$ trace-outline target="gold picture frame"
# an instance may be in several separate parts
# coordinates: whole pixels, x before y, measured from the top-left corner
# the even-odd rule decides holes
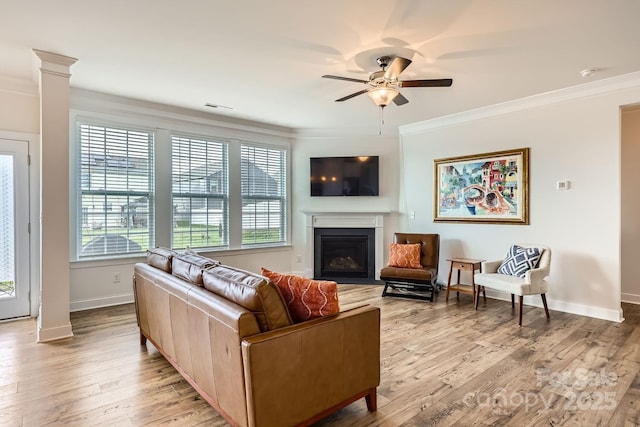
[[[529,190],[529,148],[516,149],[434,160],[434,222],[462,222],[529,225]]]

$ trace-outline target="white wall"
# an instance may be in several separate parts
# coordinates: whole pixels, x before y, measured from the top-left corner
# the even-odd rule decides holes
[[[622,301],[640,303],[640,283],[637,272],[637,264],[640,259],[640,196],[640,171],[638,167],[640,163],[640,106],[623,110],[621,116],[622,141],[621,152],[622,156],[621,205],[621,263]]]
[[[384,247],[387,248],[393,232],[397,231],[397,217],[399,180],[398,155],[398,134],[380,136],[376,135],[366,136],[361,135],[347,136],[298,136],[293,144],[292,167],[292,251],[293,259],[292,269],[297,274],[304,275],[304,265],[310,261],[305,258],[307,253],[306,244],[305,211],[324,212],[357,212],[368,211],[391,212],[384,219]],[[379,177],[380,189],[378,197],[310,197],[310,158],[328,156],[357,156],[379,156]]]
[[[71,311],[77,311],[92,308],[133,302],[132,281],[134,262],[144,262],[144,257],[119,260],[72,262],[70,271],[71,279]],[[290,271],[291,259],[291,249],[287,247],[268,249],[251,249],[239,251],[209,252],[198,251],[200,254],[217,260],[224,264],[259,273],[262,266],[278,271]],[[114,274],[119,275],[119,282],[114,283]]]
[[[483,109],[408,126],[401,128],[403,189],[401,197],[406,199],[402,220],[412,230],[430,230],[441,234],[440,281],[445,281],[448,268],[447,257],[459,256],[486,259],[501,259],[511,243],[518,242],[538,243],[550,246],[553,250],[549,295],[549,308],[613,320],[620,320],[620,231],[621,227],[620,188],[620,106],[640,101],[640,75],[629,75]],[[505,225],[433,222],[433,159],[516,148],[530,147],[530,225]],[[556,181],[570,180],[570,190],[556,190]],[[524,302],[540,305],[540,298],[527,297]],[[416,214],[415,220],[407,220],[406,213],[413,210]]]
[[[0,130],[20,132],[35,134],[39,134],[39,100],[37,84],[33,82],[0,75]]]

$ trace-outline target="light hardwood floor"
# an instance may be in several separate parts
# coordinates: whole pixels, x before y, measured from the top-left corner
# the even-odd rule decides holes
[[[382,309],[381,346],[381,382],[378,392],[378,411],[367,413],[364,398],[317,424],[321,426],[425,426],[429,425],[486,426],[640,426],[640,306],[623,305],[626,320],[620,324],[552,311],[548,323],[541,308],[525,307],[523,326],[518,328],[516,315],[509,302],[488,299],[474,312],[470,295],[454,296],[446,305],[442,291],[433,303],[396,298],[380,298],[381,286],[340,285],[341,303],[368,302]],[[133,304],[71,314],[74,338],[50,344],[35,344],[35,320],[22,320],[0,324],[0,426],[78,425],[139,426],[143,425],[216,426],[228,425],[207,403],[202,400],[151,345],[140,348]]]

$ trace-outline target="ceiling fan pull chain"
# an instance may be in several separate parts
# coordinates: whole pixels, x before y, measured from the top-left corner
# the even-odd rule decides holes
[[[380,106],[379,119],[379,136],[381,136],[382,132],[382,128],[384,124],[384,116],[383,114],[384,110],[384,106]]]

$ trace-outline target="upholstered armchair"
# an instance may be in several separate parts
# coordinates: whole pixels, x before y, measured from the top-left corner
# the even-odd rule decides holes
[[[394,233],[394,237],[390,252],[390,264],[380,270],[380,278],[386,283],[381,296],[396,296],[433,301],[437,279],[439,255],[439,234],[403,233]],[[412,249],[417,248],[417,253],[413,257],[395,256],[394,249],[398,248],[399,244],[401,248],[405,245],[413,245]]]
[[[475,282],[479,289],[489,288],[511,294],[512,308],[515,309],[514,295],[518,295],[519,313],[519,325],[522,326],[523,300],[523,295],[540,295],[542,300],[547,320],[550,317],[546,299],[546,293],[548,289],[546,278],[550,273],[551,249],[541,245],[519,244],[511,247],[505,259],[482,263],[482,273],[475,274]],[[475,299],[475,308],[477,311],[479,298]]]

